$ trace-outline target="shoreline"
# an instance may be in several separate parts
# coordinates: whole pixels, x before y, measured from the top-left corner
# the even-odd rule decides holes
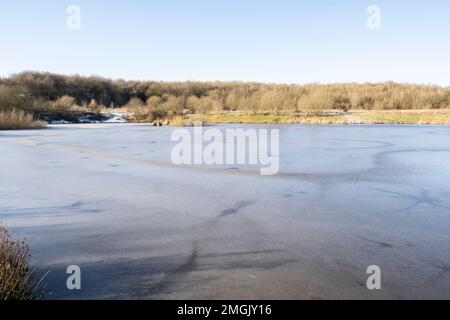
[[[67,125],[90,125],[97,124],[101,125],[122,124],[128,124],[156,126],[185,127],[194,126],[194,122],[201,122],[204,126],[213,125],[240,124],[255,125],[322,125],[365,126],[387,125],[406,126],[410,125],[419,126],[450,126],[450,109],[437,109],[433,110],[354,110],[346,112],[334,110],[325,111],[319,114],[305,113],[288,113],[276,115],[266,114],[258,114],[230,113],[202,115],[198,114],[190,114],[182,116],[177,116],[152,122],[135,121],[129,113],[125,114],[119,113],[102,113],[101,116],[108,120],[99,122],[95,117],[93,122],[86,118],[79,122],[74,122],[63,120],[52,122],[41,128],[32,128],[36,130]],[[25,128],[5,130],[26,130]]]
[[[192,126],[195,121],[200,121],[206,124],[290,124],[313,125],[433,125],[450,126],[450,110],[446,109],[440,109],[438,110],[411,110],[389,111],[369,111],[357,110],[345,112],[330,111],[315,115],[311,114],[304,115],[294,114],[282,114],[278,115],[258,114],[221,114],[199,115],[190,115],[169,120],[171,126]]]

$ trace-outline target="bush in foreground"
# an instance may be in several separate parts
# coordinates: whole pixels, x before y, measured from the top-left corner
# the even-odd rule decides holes
[[[36,129],[43,128],[46,126],[44,122],[36,121],[32,115],[22,110],[13,109],[9,110],[0,111],[0,130],[5,130]]]
[[[11,237],[7,229],[0,224],[0,301],[9,300],[26,300],[38,298],[40,294],[40,290],[39,289],[40,283],[32,280],[32,275],[33,273],[29,265],[30,251],[30,247],[24,240],[16,241]]]

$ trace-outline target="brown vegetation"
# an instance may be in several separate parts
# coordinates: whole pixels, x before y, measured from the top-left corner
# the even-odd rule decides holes
[[[23,240],[17,241],[13,240],[7,230],[0,224],[0,301],[11,300],[25,300],[39,298],[39,282],[32,281],[32,275],[33,273],[29,265],[30,249],[27,243]]]
[[[33,129],[37,129],[45,127],[45,123],[36,120],[33,115],[22,110],[13,109],[8,111],[0,111],[0,130],[18,130]]]

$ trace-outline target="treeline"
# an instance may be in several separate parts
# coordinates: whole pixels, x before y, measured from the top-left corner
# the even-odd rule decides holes
[[[284,85],[230,82],[188,82],[170,83],[166,82],[113,80],[97,77],[65,76],[47,73],[26,72],[6,78],[0,79],[0,108],[17,108],[35,110],[56,110],[60,108],[88,108],[95,110],[105,107],[127,107],[137,114],[141,113],[145,115],[151,113],[156,117],[175,114],[190,113],[218,113],[232,111],[248,113],[282,113],[306,111],[340,110],[347,111],[353,109],[401,110],[406,109],[434,109],[450,107],[450,88],[431,86],[388,83],[369,84],[297,85]]]

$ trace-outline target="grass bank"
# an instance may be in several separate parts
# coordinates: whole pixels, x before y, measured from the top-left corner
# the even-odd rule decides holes
[[[339,124],[343,125],[360,124],[403,124],[426,125],[450,125],[450,109],[440,109],[438,110],[406,110],[386,111],[376,110],[372,111],[366,110],[357,110],[349,112],[342,112],[332,111],[319,114],[288,114],[280,115],[258,114],[231,114],[209,115],[192,115],[184,117],[177,117],[170,120],[170,124],[176,126],[190,126],[196,121],[201,121],[207,124]]]
[[[352,112],[352,115],[363,123],[370,124],[403,124],[426,125],[450,125],[450,109],[439,109],[435,110],[409,110],[387,111],[358,111]]]
[[[213,124],[217,123],[234,124],[232,123],[255,124],[343,124],[347,123],[346,118],[342,116],[328,115],[304,115],[300,116],[292,115],[210,115],[205,117],[205,122]]]

